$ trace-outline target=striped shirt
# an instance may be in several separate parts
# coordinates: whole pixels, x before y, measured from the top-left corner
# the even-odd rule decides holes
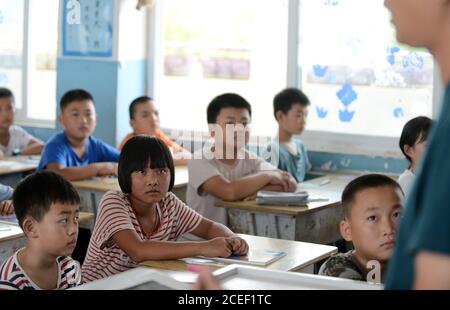
[[[17,258],[17,254],[20,250],[6,260],[0,268],[0,290],[42,290],[27,274],[20,264]],[[56,289],[61,290],[70,288],[81,284],[81,269],[79,263],[68,256],[61,256],[56,258],[56,262],[58,267],[58,275]]]
[[[136,267],[137,263],[132,260],[114,241],[112,237],[116,233],[123,230],[133,230],[142,241],[175,241],[182,235],[195,229],[202,220],[202,216],[187,206],[172,193],[168,192],[164,198],[156,205],[158,220],[157,228],[150,235],[145,233],[137,219],[136,215],[131,205],[127,194],[117,191],[109,191],[103,196],[99,205],[98,214],[92,236],[89,245],[85,260],[82,267],[82,272],[83,282],[88,282],[110,276],[127,270]]]

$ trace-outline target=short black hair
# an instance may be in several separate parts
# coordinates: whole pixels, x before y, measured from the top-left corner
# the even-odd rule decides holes
[[[419,143],[427,140],[428,136],[434,122],[429,118],[425,116],[420,116],[414,118],[410,120],[404,125],[400,138],[399,142],[399,146],[402,152],[409,162],[411,163],[411,158],[405,153],[404,148],[405,145],[412,147],[416,142]]]
[[[232,108],[244,109],[248,110],[250,117],[252,113],[251,106],[247,100],[241,96],[237,94],[233,93],[226,93],[215,97],[209,104],[207,108],[207,120],[208,124],[212,124],[216,123],[217,117],[222,109],[231,107]]]
[[[123,193],[131,193],[131,176],[132,172],[142,170],[149,167],[152,169],[161,168],[167,168],[170,170],[171,178],[168,191],[171,191],[174,185],[175,175],[173,160],[170,150],[163,141],[158,138],[147,135],[137,135],[126,142],[121,152],[118,165],[118,179],[120,187]]]
[[[11,90],[7,88],[1,87],[0,88],[0,98],[12,98],[10,97],[14,98],[14,96]]]
[[[52,204],[56,203],[76,205],[80,205],[80,198],[78,193],[72,184],[59,174],[45,170],[43,171],[37,172],[28,176],[19,183],[15,189],[13,194],[12,201],[19,224],[23,228],[23,222],[26,216],[30,216],[34,219],[39,222],[49,210]]]
[[[129,107],[129,114],[130,120],[134,118],[135,108],[135,106],[141,103],[144,103],[149,101],[153,101],[153,99],[151,97],[147,96],[142,96],[137,98],[132,101]]]
[[[67,91],[62,97],[60,101],[60,108],[62,112],[71,102],[78,101],[90,100],[93,104],[94,102],[93,96],[90,93],[83,89],[72,89],[74,90]]]
[[[347,184],[343,191],[341,199],[341,204],[344,218],[350,218],[350,214],[355,198],[356,194],[365,189],[379,187],[388,186],[393,188],[398,189],[403,193],[403,191],[400,186],[396,181],[389,177],[381,174],[369,174],[358,177]]]
[[[305,107],[310,104],[309,98],[299,89],[295,88],[286,88],[275,95],[273,102],[274,112],[275,119],[277,111],[281,111],[285,114],[289,113],[288,112],[294,104],[299,104]]]

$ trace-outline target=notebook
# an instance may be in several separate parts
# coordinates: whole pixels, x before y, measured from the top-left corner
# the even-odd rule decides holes
[[[266,266],[280,259],[286,255],[286,253],[281,251],[274,251],[266,249],[250,249],[248,255],[244,256],[236,256],[234,255],[226,258],[216,257],[211,258],[203,257],[185,258],[181,260],[189,264],[196,264],[217,266],[221,263],[232,264],[243,264],[261,266]]]

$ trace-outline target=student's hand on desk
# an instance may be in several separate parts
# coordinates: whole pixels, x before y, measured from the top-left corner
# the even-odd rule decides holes
[[[295,181],[292,176],[288,173],[284,171],[272,171],[271,174],[272,177],[269,183],[271,185],[279,185],[283,187],[283,191],[288,192],[295,192],[297,187],[297,185]]]
[[[243,201],[248,201],[255,200],[257,196],[257,193],[254,194],[249,196],[248,196],[243,199]]]
[[[0,216],[11,215],[15,213],[13,205],[11,200],[5,200],[0,203]]]
[[[287,193],[288,192],[295,192],[297,189],[297,183],[296,181],[289,173],[285,172],[286,176],[287,174],[288,181],[287,179],[288,185]]]
[[[90,165],[94,165],[95,168],[97,172],[97,176],[116,176],[118,172],[118,164],[113,162],[103,162],[99,163],[94,163]]]
[[[228,238],[222,237],[218,237],[207,241],[202,244],[201,252],[201,256],[210,257],[228,257],[233,254],[232,253],[232,248],[230,244],[227,239]]]
[[[237,255],[242,256],[247,255],[249,247],[248,246],[247,242],[243,239],[237,236],[233,236],[235,237],[231,237],[227,238],[227,239],[230,244],[232,248],[233,255]]]

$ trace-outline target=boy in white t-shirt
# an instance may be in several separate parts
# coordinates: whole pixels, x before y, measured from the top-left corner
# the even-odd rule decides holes
[[[295,192],[297,184],[293,178],[286,172],[280,170],[244,149],[249,140],[249,125],[251,121],[251,106],[243,97],[232,93],[227,93],[218,96],[212,100],[207,109],[207,117],[210,134],[214,141],[212,146],[206,146],[195,154],[188,164],[189,182],[187,189],[187,204],[208,219],[227,225],[227,214],[225,208],[215,207],[215,200],[220,199],[231,201],[246,199],[254,199],[257,192],[262,189],[276,191]]]
[[[416,173],[422,157],[426,148],[427,140],[429,133],[433,123],[430,118],[424,116],[420,116],[410,120],[405,124],[400,137],[399,144],[401,151],[409,162],[409,167],[401,174],[397,180],[406,196],[408,196],[414,182]]]
[[[13,93],[8,88],[0,88],[0,159],[6,156],[23,155],[36,155],[40,154],[44,146],[43,142],[31,135],[22,128],[14,124],[15,108],[15,102]]]

